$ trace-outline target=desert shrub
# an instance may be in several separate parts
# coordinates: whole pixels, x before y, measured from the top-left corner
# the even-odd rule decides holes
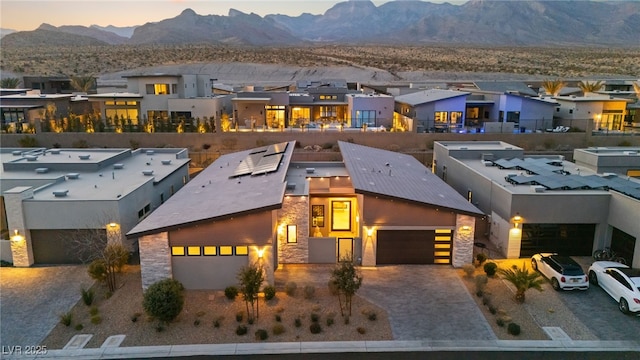
[[[134,313],[130,318],[133,323],[137,322],[138,318],[142,315],[139,313]]]
[[[334,143],[332,142],[327,142],[322,145],[322,149],[329,150],[327,149],[332,149],[334,145]]]
[[[475,271],[475,268],[473,264],[464,264],[462,267],[462,268],[465,273],[466,277],[471,278],[472,278]]]
[[[0,260],[0,267],[13,267],[13,263],[11,262],[6,261],[4,260]]]
[[[367,316],[368,320],[373,321],[377,320],[377,316],[376,312],[372,311],[370,311]]]
[[[19,145],[24,148],[37,147],[39,146],[38,142],[36,138],[31,136],[22,136],[18,141]]]
[[[91,323],[95,325],[99,324],[103,321],[102,320],[101,316],[97,315],[91,317]]]
[[[91,307],[89,312],[91,316],[94,316],[98,314],[99,313],[99,309],[95,306],[93,306]]]
[[[302,325],[300,317],[297,317],[294,319],[294,323],[295,327],[300,327]]]
[[[335,321],[333,317],[327,317],[326,320],[326,325],[329,327],[333,325]]]
[[[344,316],[344,323],[345,325],[349,325],[350,321],[350,319],[348,315],[346,316]]]
[[[306,299],[312,299],[315,293],[315,287],[312,285],[306,285],[303,290],[304,298]]]
[[[226,299],[233,300],[237,297],[239,291],[238,290],[235,286],[227,286],[224,291]]]
[[[162,325],[164,324],[160,322],[156,324],[155,328],[156,332],[163,332],[165,329],[164,325]]]
[[[254,323],[254,318],[252,317],[250,318],[248,318],[248,324],[251,325]]]
[[[76,324],[74,328],[75,328],[75,330],[79,331],[83,330],[84,326],[81,324]]]
[[[243,318],[244,312],[240,311],[236,313],[235,317],[237,322],[242,322]]]
[[[283,325],[281,324],[275,324],[272,329],[272,333],[275,335],[280,335],[284,333],[285,331],[285,329]]]
[[[476,292],[476,296],[480,298],[481,297],[484,295],[484,291],[482,290],[477,290]]]
[[[235,331],[237,335],[241,336],[246,334],[248,330],[246,326],[242,325],[239,325],[236,329],[236,331]]]
[[[495,315],[497,313],[497,309],[494,307],[496,306],[490,305],[488,307],[491,314]]]
[[[69,326],[71,325],[73,317],[73,314],[70,312],[66,312],[68,313],[64,313],[59,316],[60,320],[60,323],[68,327]]]
[[[194,322],[194,326],[196,326],[196,327],[200,325],[201,323],[200,319],[195,319]]]
[[[196,317],[201,317],[205,315],[206,315],[206,311],[201,311],[203,310],[199,311],[196,313]]]
[[[316,313],[312,313],[310,316],[311,321],[314,322],[319,322],[319,318],[320,318],[318,314]]]
[[[335,281],[329,280],[328,284],[328,288],[331,295],[335,296],[339,294],[339,289]]]
[[[276,313],[275,318],[276,322],[281,322],[282,320],[281,315],[277,314]]]
[[[358,326],[357,331],[360,334],[364,334],[366,333],[366,329],[363,327],[359,327]]]
[[[143,307],[146,313],[162,322],[168,323],[176,318],[182,310],[184,303],[184,287],[179,281],[172,279],[164,279],[153,284],[144,292],[143,299]]]
[[[496,324],[501,327],[504,327],[505,323],[504,319],[500,317],[496,319]]]
[[[270,285],[266,286],[265,286],[263,290],[265,296],[265,300],[269,300],[273,299],[276,295],[276,289],[274,286]]]
[[[486,285],[488,281],[488,279],[487,275],[479,274],[480,275],[476,275],[475,280],[476,292],[483,292]]]
[[[617,144],[617,146],[624,147],[628,147],[632,146],[631,142],[630,142],[626,140],[622,141]]]
[[[507,328],[509,334],[516,336],[520,334],[521,330],[520,326],[518,324],[514,323],[509,323],[508,327]]]
[[[492,262],[488,262],[484,264],[483,268],[487,276],[491,277],[494,276],[497,271],[498,267],[496,263]]]
[[[485,262],[487,260],[487,256],[483,253],[479,253],[476,255],[476,259],[478,266],[482,266]]]
[[[488,306],[491,304],[491,297],[487,294],[485,294],[482,299],[483,305]]]
[[[72,145],[73,148],[89,148],[89,145],[87,141],[83,139],[79,139],[79,140],[73,142]]]
[[[285,285],[285,293],[289,296],[295,296],[295,295],[297,291],[297,284],[294,282],[287,282]]]
[[[222,318],[218,318],[213,321],[213,327],[215,328],[219,328],[221,326]]]
[[[206,143],[202,145],[202,149],[204,150],[208,150],[211,146],[212,145]]]
[[[266,330],[262,329],[259,329],[254,333],[256,341],[257,340],[266,340],[268,337],[268,333]]]
[[[81,288],[81,292],[83,303],[88,306],[91,306],[94,300],[95,295],[93,289],[88,289]]]
[[[319,334],[322,330],[321,325],[317,322],[313,322],[310,326],[310,332],[313,334]]]

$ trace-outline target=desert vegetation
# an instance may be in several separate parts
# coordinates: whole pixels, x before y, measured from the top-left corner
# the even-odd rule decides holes
[[[545,77],[584,77],[593,75],[608,76],[624,75],[634,76],[640,73],[640,48],[603,48],[569,47],[565,48],[449,46],[444,45],[422,46],[360,45],[356,46],[332,45],[297,47],[252,47],[222,46],[198,44],[194,45],[154,45],[134,46],[130,45],[57,47],[45,46],[3,47],[0,60],[0,67],[2,71],[31,75],[52,75],[83,76],[87,74],[101,74],[151,66],[197,63],[223,63],[232,62],[274,64],[308,67],[339,66],[352,66],[358,68],[369,68],[387,71],[401,78],[402,72],[416,72],[425,71],[508,73]]]

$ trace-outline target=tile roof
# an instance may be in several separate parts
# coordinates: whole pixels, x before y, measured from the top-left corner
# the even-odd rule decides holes
[[[483,215],[482,211],[478,209],[448,185],[412,156],[384,150],[377,149],[346,142],[339,142],[340,149],[346,167],[349,172],[356,193],[369,194],[377,194],[390,197],[453,210],[474,215]]]
[[[126,235],[130,237],[136,237],[165,231],[185,225],[194,224],[219,218],[225,218],[244,213],[281,207],[286,186],[285,178],[295,145],[295,141],[279,144],[287,146],[279,166],[275,172],[262,175],[233,177],[237,167],[252,153],[260,149],[252,149],[233,153],[222,156],[204,170],[136,226]]]

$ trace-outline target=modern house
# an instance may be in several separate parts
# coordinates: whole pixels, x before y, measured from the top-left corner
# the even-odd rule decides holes
[[[612,173],[640,178],[640,147],[590,147],[582,149],[575,149],[573,155],[574,162],[578,166],[586,168],[601,174],[608,173]]]
[[[588,167],[566,161],[563,156],[526,156],[521,148],[506,143],[494,141],[468,142],[445,141],[434,143],[434,173],[459,192],[487,215],[486,232],[490,240],[502,253],[495,255],[510,258],[528,257],[538,252],[557,252],[569,255],[589,256],[596,250],[608,246],[636,267],[640,265],[640,224],[636,215],[640,213],[640,181],[631,177],[607,173],[597,173]],[[638,154],[629,154],[627,159],[635,159]]]
[[[75,235],[97,234],[102,241],[124,239],[124,234],[174,194],[189,180],[188,165],[190,160],[186,149],[48,149],[42,148],[24,149],[1,148],[0,153],[3,167],[0,171],[2,200],[2,255],[4,260],[11,261],[17,266],[30,266],[34,264],[57,264],[76,263],[81,260],[70,242]],[[130,245],[134,251],[137,244],[130,241]]]
[[[471,93],[467,92],[449,90],[429,89],[395,97],[395,109],[394,122],[412,124],[412,127],[418,132],[457,132],[462,128],[464,124],[466,104],[466,96]]]
[[[605,95],[599,95],[577,96],[557,96],[553,98],[559,105],[556,109],[556,117],[560,119],[566,125],[578,128],[585,130],[592,129],[596,131],[620,131],[624,129],[626,111],[628,100]]]
[[[339,142],[342,162],[291,162],[295,140],[221,156],[175,195],[127,233],[127,237],[139,240],[143,288],[163,278],[175,278],[191,289],[219,289],[236,284],[236,275],[241,267],[258,261],[264,268],[270,283],[280,264],[335,263],[341,259],[349,258],[364,266],[387,264],[449,264],[459,266],[472,261],[476,220],[483,216],[482,212],[458,194],[413,157],[345,142]]]

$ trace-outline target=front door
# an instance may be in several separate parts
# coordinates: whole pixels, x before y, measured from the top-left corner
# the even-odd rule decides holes
[[[351,261],[353,260],[353,238],[338,238],[338,261],[348,260]]]

